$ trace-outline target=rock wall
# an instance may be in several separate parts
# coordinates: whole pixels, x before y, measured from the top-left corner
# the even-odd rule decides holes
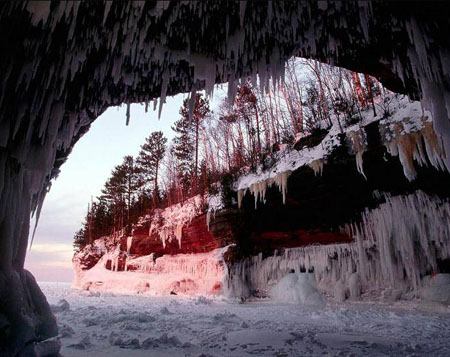
[[[357,274],[364,282],[366,291],[386,288],[401,289],[403,296],[412,291],[417,296],[421,279],[430,272],[439,273],[445,270],[440,262],[448,259],[447,251],[450,246],[450,233],[445,229],[450,223],[447,201],[450,197],[450,176],[433,150],[424,151],[423,147],[435,141],[425,137],[428,122],[420,115],[415,119],[411,116],[398,119],[394,126],[408,127],[410,131],[397,136],[391,134],[388,141],[384,140],[385,120],[372,120],[360,128],[358,136],[364,136],[364,150],[359,157],[352,140],[343,140],[331,148],[319,171],[307,163],[291,172],[282,187],[264,186],[260,191],[250,188],[229,207],[205,214],[199,209],[206,200],[197,195],[184,203],[153,212],[141,218],[130,236],[118,234],[98,240],[75,255],[74,261],[78,287],[93,289],[117,288],[113,282],[121,272],[139,275],[139,290],[148,283],[152,292],[167,292],[168,287],[188,281],[191,287],[180,289],[185,293],[197,293],[203,276],[199,274],[198,259],[206,255],[205,264],[220,267],[208,269],[216,272],[214,283],[201,291],[249,296],[253,292],[261,293],[290,269],[316,269],[316,278],[329,294],[338,283],[349,289],[350,275]],[[407,267],[405,255],[420,254],[421,249],[413,249],[416,238],[428,255],[424,264],[415,263]],[[403,153],[403,161],[391,147],[394,141],[398,143],[414,143],[416,149],[409,152],[412,160],[407,160],[407,153]],[[384,254],[395,256],[398,248],[384,252],[379,247],[395,247],[397,243],[408,252],[393,259],[394,263],[387,264]],[[281,160],[285,164],[310,149],[297,146]],[[315,140],[313,136],[301,140],[309,145],[324,146],[325,137],[319,132],[320,140]],[[163,287],[153,281],[160,274],[169,274],[172,283]],[[399,272],[416,268],[415,276],[402,277]],[[260,185],[258,177],[252,176],[252,185]],[[414,113],[415,102],[406,104],[412,108],[408,113]],[[404,239],[410,240],[405,249],[400,243]],[[99,267],[112,273],[104,276]],[[425,219],[418,216],[421,211],[426,212]],[[337,271],[330,271],[329,266],[338,266]],[[266,177],[265,172],[259,172],[260,177]],[[221,256],[213,252],[221,249]],[[423,156],[413,155],[421,151]],[[188,270],[193,274],[186,278]]]

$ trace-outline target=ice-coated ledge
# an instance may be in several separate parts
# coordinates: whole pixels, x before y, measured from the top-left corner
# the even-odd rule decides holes
[[[249,173],[238,178],[235,186],[238,196],[239,207],[247,189],[254,196],[256,209],[258,201],[265,202],[265,194],[267,187],[276,184],[283,196],[283,203],[286,199],[287,180],[292,171],[304,166],[309,166],[316,175],[322,173],[328,157],[341,143],[339,136],[344,134],[349,142],[356,159],[357,170],[365,177],[363,166],[363,155],[367,148],[367,139],[364,127],[379,120],[380,136],[390,155],[398,156],[403,167],[405,176],[410,181],[414,180],[416,176],[414,162],[418,165],[428,165],[427,158],[436,169],[446,170],[444,149],[433,128],[431,113],[423,109],[421,103],[417,101],[411,101],[405,96],[392,96],[391,113],[387,119],[381,116],[380,109],[378,116],[374,116],[372,111],[368,108],[361,113],[362,117],[360,123],[345,127],[341,132],[341,125],[336,117],[332,117],[332,125],[327,134],[321,143],[311,148],[307,147],[300,150],[288,149],[279,152],[275,165],[269,170],[263,171],[259,168],[256,173]],[[422,143],[422,138],[425,144],[425,149]]]

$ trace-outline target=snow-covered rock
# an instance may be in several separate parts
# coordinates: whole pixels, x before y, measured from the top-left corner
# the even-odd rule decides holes
[[[51,305],[50,307],[53,313],[57,313],[69,310],[70,308],[70,306],[66,299],[61,299],[58,303],[57,305]]]
[[[312,306],[323,306],[323,299],[321,295],[317,290],[315,284],[315,279],[314,274],[306,273],[290,273],[280,279],[280,281],[271,289],[271,296],[274,301],[288,303]]]
[[[326,162],[336,149],[342,145],[341,136],[345,135],[355,157],[357,169],[366,180],[363,165],[363,155],[367,150],[367,135],[364,127],[375,122],[379,122],[379,134],[390,155],[398,156],[404,170],[405,177],[410,181],[414,180],[417,174],[415,166],[427,166],[429,161],[434,168],[445,171],[445,153],[442,145],[433,129],[431,112],[424,110],[419,101],[411,101],[405,96],[391,94],[390,113],[386,120],[380,110],[376,117],[369,108],[361,112],[361,119],[358,124],[351,125],[343,128],[337,117],[332,117],[333,124],[321,142],[311,147],[303,147],[298,150],[292,149],[278,152],[275,165],[267,170],[258,169],[256,173],[250,173],[240,176],[236,183],[239,208],[247,189],[254,197],[256,209],[258,202],[265,203],[266,189],[273,185],[277,186],[282,194],[285,204],[287,191],[287,181],[292,172],[304,166],[308,166],[312,168],[315,174],[322,174]]]
[[[150,257],[144,262],[145,257],[138,258],[140,269],[133,271],[113,271],[106,269],[105,262],[107,256],[102,257],[94,268],[84,271],[78,271],[73,286],[80,289],[86,289],[90,291],[108,291],[124,293],[159,294],[168,294],[172,293],[189,295],[202,294],[220,294],[225,273],[223,255],[229,247],[214,250],[208,253],[165,255],[154,260]],[[129,264],[133,264],[132,259]]]

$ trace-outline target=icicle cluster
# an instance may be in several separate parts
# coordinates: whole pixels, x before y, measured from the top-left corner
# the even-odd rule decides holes
[[[176,239],[180,248],[181,248],[182,242],[183,226],[191,222],[193,218],[194,218],[202,213],[202,203],[203,201],[202,196],[198,195],[187,200],[186,202],[173,205],[163,210],[159,210],[151,217],[144,217],[138,224],[143,224],[146,220],[150,220],[149,237],[156,232],[161,240],[164,249],[166,246],[166,242]]]
[[[428,165],[427,158],[432,165],[437,169],[445,170],[445,156],[441,142],[438,138],[433,129],[431,121],[426,117],[422,115],[420,122],[414,121],[407,117],[402,121],[391,123],[385,123],[380,125],[380,134],[384,139],[384,143],[389,153],[394,156],[398,156],[403,167],[405,176],[410,181],[414,180],[417,174],[414,165],[414,161],[421,166]],[[423,141],[426,145],[424,151]]]
[[[439,273],[438,260],[450,259],[450,203],[419,191],[406,196],[385,197],[385,203],[380,204],[378,208],[364,211],[361,222],[348,225],[343,229],[354,237],[354,243],[285,249],[282,253],[264,259],[259,255],[235,264],[230,268],[227,280],[228,294],[237,295],[257,289],[267,290],[293,268],[298,272],[313,269],[319,289],[335,297],[346,291],[347,296],[356,296],[350,292],[357,284],[363,292],[373,292],[379,294],[383,291],[397,292],[399,296],[408,297],[417,296],[422,284],[422,279],[425,275]]]
[[[6,36],[2,38],[3,47],[12,51],[1,51],[2,74],[0,81],[0,221],[2,234],[0,248],[5,255],[2,263],[7,274],[22,267],[27,243],[29,210],[36,212],[38,217],[52,178],[58,175],[60,167],[79,138],[88,130],[89,126],[107,107],[124,103],[146,102],[159,96],[160,113],[166,96],[181,92],[195,94],[196,90],[203,88],[211,95],[215,82],[228,82],[229,100],[233,100],[240,78],[249,77],[264,90],[271,78],[276,84],[283,78],[285,61],[294,54],[335,64],[347,63],[350,55],[358,61],[370,49],[376,49],[373,72],[386,72],[386,80],[397,74],[413,93],[418,87],[424,106],[432,112],[436,134],[443,139],[443,152],[450,153],[450,59],[448,41],[442,40],[442,33],[448,26],[447,5],[443,3],[433,11],[415,12],[416,7],[399,7],[388,2],[331,1],[325,2],[311,1],[269,1],[264,3],[215,1],[97,2],[6,2],[0,8],[0,16]],[[24,281],[13,286],[21,301],[27,301]],[[23,308],[17,304],[15,315],[9,322],[19,321]],[[28,326],[22,336],[33,336],[33,326]],[[450,155],[442,157],[446,166],[450,169]],[[27,341],[20,337],[18,343],[22,348]],[[30,312],[29,321],[39,321]],[[35,311],[34,306],[27,306],[26,311]],[[391,35],[385,28],[397,29]],[[128,110],[127,123],[131,116]]]
[[[325,160],[321,159],[317,159],[308,164],[308,165],[314,172],[315,176],[320,175],[322,175],[324,163],[325,163]]]
[[[221,193],[214,195],[208,195],[208,208],[206,216],[206,221],[208,229],[208,231],[210,227],[211,217],[212,214],[215,219],[216,212],[223,208],[224,206],[221,195]]]
[[[116,3],[63,2],[53,3],[43,2],[11,3],[1,8],[0,17],[5,18],[18,16],[31,24],[23,34],[23,62],[6,55],[0,87],[0,109],[9,119],[1,122],[0,145],[34,178],[26,185],[33,209],[39,211],[52,178],[58,174],[60,165],[75,143],[99,114],[112,105],[127,104],[127,123],[130,118],[129,103],[146,102],[159,96],[160,113],[167,95],[177,92],[188,92],[194,99],[196,90],[205,88],[208,95],[212,94],[215,82],[228,82],[229,98],[232,102],[241,78],[250,77],[264,92],[270,80],[276,84],[284,78],[284,63],[293,54],[320,59],[331,64],[339,64],[340,57],[347,52],[349,39],[355,43],[355,51],[382,40],[375,31],[383,19],[370,3],[328,2],[326,6],[319,6],[317,1],[303,2],[269,2],[259,6],[217,2],[158,2],[146,4],[142,2]],[[399,17],[392,15],[391,26],[404,32],[410,42],[406,47],[408,56],[394,51],[383,63],[406,82],[420,82],[424,105],[432,111],[436,132],[443,135],[445,151],[450,152],[450,124],[446,107],[450,109],[450,95],[447,89],[449,54],[433,44],[434,30],[425,26],[417,18]],[[190,19],[198,19],[198,31],[192,31]],[[254,187],[261,200],[264,187]],[[325,22],[316,21],[321,15],[330,19]],[[65,38],[54,39],[55,30]],[[447,167],[450,159],[445,157]]]
[[[265,203],[266,188],[276,184],[280,191],[282,195],[283,199],[283,204],[285,204],[287,191],[287,181],[292,171],[286,171],[284,172],[277,173],[274,177],[270,177],[262,181],[254,183],[249,186],[250,193],[254,196],[256,210],[258,201]],[[238,189],[238,207],[241,207],[242,200],[245,194],[246,189]]]
[[[119,271],[119,260],[121,255],[120,246],[121,245],[117,245],[116,248],[112,252],[105,254],[102,258],[103,263],[105,268],[108,261],[112,262],[111,263],[111,268],[110,270],[115,272]]]
[[[367,148],[367,136],[365,126],[379,120],[379,131],[383,142],[387,149],[388,153],[394,156],[398,156],[404,170],[405,177],[411,181],[415,179],[417,173],[414,167],[414,161],[420,165],[428,165],[429,161],[434,168],[441,170],[446,170],[445,161],[446,157],[442,142],[438,137],[433,128],[430,112],[424,111],[419,101],[410,101],[406,96],[395,96],[390,97],[391,113],[387,119],[381,119],[381,116],[373,116],[371,111],[362,112],[362,118],[360,123],[344,128],[348,143],[354,153],[358,172],[366,178],[363,169],[363,155]],[[265,191],[270,185],[277,183],[283,194],[283,202],[285,202],[287,178],[291,172],[303,166],[308,166],[314,171],[315,175],[322,174],[324,165],[328,156],[340,145],[338,136],[342,133],[338,123],[334,122],[328,133],[320,144],[315,147],[299,150],[287,150],[277,158],[277,162],[271,170],[263,172],[241,176],[236,184],[237,189],[238,205],[240,207],[247,188],[254,197],[256,209],[258,202],[265,202]]]

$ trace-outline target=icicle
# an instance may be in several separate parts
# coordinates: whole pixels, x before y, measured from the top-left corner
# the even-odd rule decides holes
[[[431,123],[423,115],[420,122],[412,124],[410,118],[406,117],[401,121],[393,123],[386,122],[380,125],[380,133],[384,140],[384,144],[389,154],[393,156],[398,156],[403,167],[404,175],[409,181],[413,181],[416,177],[417,173],[414,164],[415,160],[420,166],[427,166],[426,155],[434,167],[438,169],[445,169],[445,154],[441,145],[434,131]],[[425,143],[425,152],[423,146],[422,137]]]
[[[34,26],[37,26],[41,20],[45,25],[45,23],[48,18],[51,11],[51,1],[43,1],[37,2],[31,1],[26,4],[26,9],[28,12],[32,14],[31,21]]]
[[[247,1],[245,0],[241,0],[240,3],[240,25],[242,29],[244,23],[245,13],[247,5]]]
[[[242,200],[245,194],[246,189],[241,189],[237,191],[238,204],[238,208],[241,208]]]
[[[432,122],[428,121],[423,116],[422,119],[424,126],[421,132],[425,143],[425,147],[428,158],[433,166],[437,169],[445,170],[445,159],[446,157],[442,147],[441,143],[436,134],[433,128]]]
[[[39,221],[44,201],[46,195],[49,191],[52,183],[48,183],[48,186],[39,194],[35,204],[36,206],[32,210],[32,217],[36,214],[35,222],[31,239],[30,244],[30,248],[28,249],[31,249],[34,239],[36,231]]]
[[[249,186],[250,191],[253,195],[255,200],[255,210],[257,207],[257,203],[260,199],[264,204],[266,202],[265,197],[268,181],[270,184],[274,181],[270,180],[258,182],[253,184]]]
[[[210,230],[210,226],[211,214],[211,210],[208,210],[206,216],[206,220],[208,232]]]
[[[234,101],[236,96],[237,90],[237,85],[235,81],[235,77],[234,74],[230,74],[228,81],[228,86],[227,93],[228,103],[232,106],[234,105]]]
[[[133,237],[134,236],[130,236],[128,237],[127,238],[127,256],[131,255],[130,254],[130,250],[132,245]]]
[[[105,8],[103,18],[103,25],[105,25],[106,20],[108,16],[112,3],[113,2],[105,2]]]
[[[162,74],[161,94],[160,96],[159,105],[158,119],[162,118],[161,117],[161,116],[163,105],[165,102],[167,92],[169,77],[169,70],[167,69],[165,69]]]
[[[315,176],[320,175],[322,175],[324,163],[324,160],[320,159],[316,160],[315,160],[308,164],[308,165],[314,172]]]
[[[193,86],[189,97],[189,103],[188,101],[189,109],[189,123],[191,124],[193,120],[193,115],[195,107],[196,101],[196,91],[195,86]]]
[[[148,233],[149,236],[151,236],[155,228],[154,223],[153,225],[153,221],[150,225]]]
[[[166,242],[169,236],[169,229],[167,228],[163,228],[160,232],[160,238],[162,242],[163,246],[164,250],[166,246]]]
[[[220,192],[219,194],[212,195],[208,195],[208,208],[207,212],[206,219],[208,230],[209,232],[210,226],[211,216],[213,213],[214,219],[217,211],[223,208],[224,208],[224,204],[222,200],[222,196]]]
[[[355,153],[357,169],[360,174],[366,179],[368,178],[364,175],[363,166],[363,155],[367,148],[367,140],[365,132],[363,128],[359,129],[361,130],[347,132],[347,135],[351,140],[353,150]]]
[[[274,181],[277,185],[278,186],[281,193],[282,193],[283,199],[283,203],[284,205],[286,201],[287,185],[287,180],[291,173],[291,171],[287,171],[278,174],[275,176]]]
[[[126,126],[130,125],[129,124],[130,118],[130,103],[125,104],[127,105],[126,112]]]
[[[176,230],[175,235],[178,242],[179,247],[181,250],[181,242],[182,236],[183,226],[182,224],[178,224],[176,227]]]

